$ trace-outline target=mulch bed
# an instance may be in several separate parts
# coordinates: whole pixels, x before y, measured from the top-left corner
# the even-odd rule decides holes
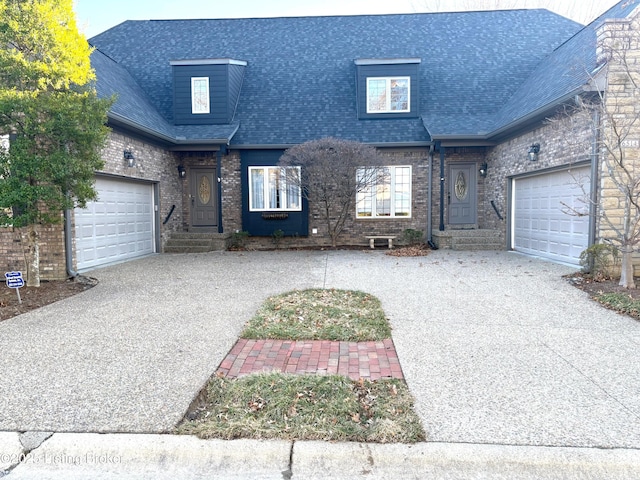
[[[595,279],[579,272],[565,276],[565,278],[573,285],[589,294],[592,298],[605,293],[620,293],[628,295],[631,298],[635,300],[640,299],[640,288],[632,289],[627,289],[618,285],[618,280],[606,278],[607,279]],[[640,287],[640,281],[636,278],[636,282]]]
[[[17,294],[15,289],[6,287],[6,285],[0,283],[0,321],[2,321],[40,307],[47,305],[89,289],[97,283],[94,279],[90,279],[86,277],[80,277],[80,281],[65,280],[67,281],[42,281],[40,287],[31,287],[25,286],[20,289],[21,304],[19,303]]]

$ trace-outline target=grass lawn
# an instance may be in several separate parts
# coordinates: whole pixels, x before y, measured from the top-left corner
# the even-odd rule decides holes
[[[425,434],[419,419],[413,409],[413,399],[404,381],[395,379],[353,381],[345,377],[336,375],[297,375],[271,372],[251,374],[234,380],[215,375],[200,394],[198,404],[192,407],[175,432],[181,434],[192,434],[204,438],[239,438],[379,442],[394,442],[411,443],[425,440]],[[310,289],[290,292],[267,299],[256,314],[248,323],[241,337],[254,339],[361,341],[375,341],[391,338],[391,329],[378,299],[363,292],[340,290]]]
[[[274,373],[249,375],[235,380],[218,377],[208,383],[205,402],[192,414],[192,420],[184,422],[178,427],[178,433],[196,435],[202,438],[214,438],[233,439],[238,438],[383,442],[395,442],[410,443],[424,440],[425,436],[419,420],[413,411],[413,398],[402,380],[362,381],[354,382],[342,376],[296,375]]]
[[[327,289],[307,289],[309,290],[294,291],[268,298],[250,321],[241,335],[242,338],[255,339],[322,340],[347,341],[373,341],[391,338],[391,330],[379,300],[374,296],[358,291]]]

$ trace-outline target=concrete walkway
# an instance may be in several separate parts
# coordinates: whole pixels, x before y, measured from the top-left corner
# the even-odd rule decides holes
[[[427,257],[405,258],[385,256],[383,251],[293,252],[258,252],[155,256],[92,272],[101,283],[87,292],[0,324],[0,432],[0,470],[11,469],[10,478],[112,478],[127,472],[128,478],[204,478],[214,470],[216,478],[284,478],[354,477],[511,478],[640,478],[640,323],[601,308],[560,277],[574,269],[506,252],[459,253],[440,250]],[[429,441],[419,445],[326,444],[321,442],[223,442],[156,434],[167,432],[178,422],[197,393],[232,348],[243,325],[267,296],[296,288],[314,287],[352,288],[378,295],[393,326],[393,339],[405,378],[416,402]],[[32,450],[24,446],[17,431],[57,432]],[[15,453],[30,451],[32,460],[16,466]],[[121,457],[121,464],[94,459],[101,454]]]

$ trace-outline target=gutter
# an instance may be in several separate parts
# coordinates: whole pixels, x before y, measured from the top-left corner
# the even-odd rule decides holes
[[[573,100],[575,96],[585,92],[585,86],[580,87],[548,104],[547,104],[524,116],[519,118],[512,122],[486,135],[485,139],[489,139],[505,135],[511,130],[513,130],[533,120],[543,117],[551,110],[561,105]]]
[[[258,149],[263,150],[271,149],[286,150],[300,144],[298,143],[290,143],[288,144],[238,144],[230,145],[230,148],[238,150],[254,150]],[[368,143],[362,142],[366,145],[378,148],[403,148],[422,147],[420,148],[430,147],[433,145],[433,141],[422,141],[420,142],[405,142],[383,143]]]
[[[575,96],[589,91],[585,85],[575,89],[571,92],[539,108],[534,111],[507,124],[491,132],[481,135],[443,134],[444,135],[432,134],[433,141],[444,142],[464,142],[471,146],[494,146],[500,141],[496,139],[508,135],[510,131],[516,130],[530,122],[534,121],[546,116],[550,111],[563,104],[573,101]]]
[[[239,128],[237,124],[228,138],[217,138],[203,139],[189,140],[184,137],[174,137],[164,134],[143,126],[123,116],[110,112],[107,117],[118,123],[164,141],[176,145],[197,145],[220,144],[228,145],[231,139],[237,132]]]
[[[174,143],[174,139],[169,136],[148,128],[130,120],[127,118],[118,114],[111,112],[108,113],[108,118],[131,128],[138,131],[143,132],[149,135],[163,140],[168,143]]]

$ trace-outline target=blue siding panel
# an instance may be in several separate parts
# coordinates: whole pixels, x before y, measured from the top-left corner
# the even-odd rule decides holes
[[[302,212],[287,212],[288,218],[275,220],[263,218],[263,212],[249,212],[249,192],[248,167],[253,166],[277,166],[280,158],[284,152],[283,150],[244,150],[241,154],[242,214],[242,228],[253,236],[271,236],[275,230],[282,230],[286,236],[308,236],[309,216],[308,201],[302,198]]]
[[[173,65],[174,103],[173,116],[175,125],[196,125],[225,124],[230,123],[228,104],[229,89],[228,72],[228,65]],[[209,77],[210,114],[193,114],[191,100],[191,77]]]

